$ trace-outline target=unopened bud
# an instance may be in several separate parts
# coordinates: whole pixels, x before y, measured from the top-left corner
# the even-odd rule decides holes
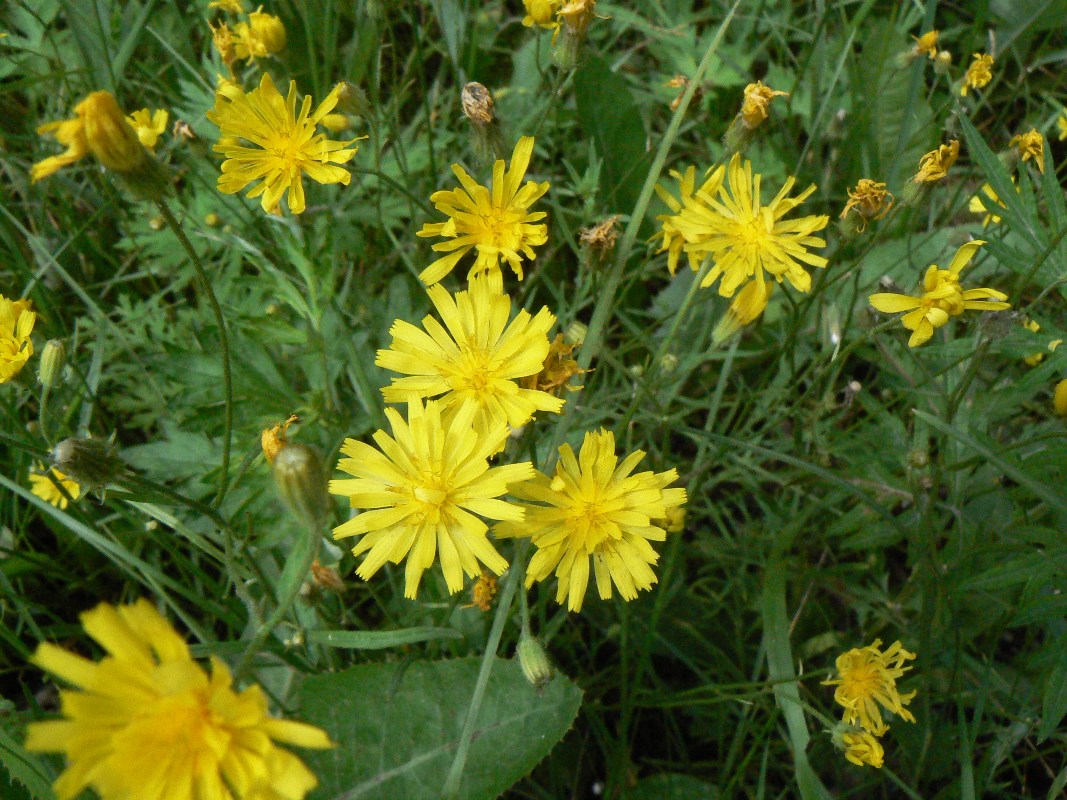
[[[588,327],[584,324],[578,321],[573,321],[567,328],[564,334],[564,338],[567,343],[579,346],[583,344],[588,334]]]
[[[289,443],[278,452],[273,463],[273,473],[276,486],[283,500],[293,513],[312,524],[319,524],[325,520],[329,507],[326,478],[321,458],[315,449],[304,444]]]
[[[940,50],[935,57],[934,62],[934,70],[936,74],[943,75],[947,73],[951,67],[952,63],[952,56],[950,52],[946,50]]]
[[[330,113],[322,117],[320,123],[325,128],[332,133],[336,133],[347,129],[350,125],[348,118],[345,114],[339,113]]]
[[[551,680],[553,672],[551,663],[542,646],[537,639],[524,633],[521,637],[516,650],[516,654],[521,668],[526,679],[533,685],[539,689],[543,687]]]
[[[221,223],[221,218],[216,212],[210,212],[204,216],[204,223],[211,228],[218,227]]]
[[[86,490],[102,489],[125,473],[125,466],[118,454],[116,447],[110,439],[88,437],[84,438],[71,437],[60,442],[53,448],[51,456],[53,465],[76,482]]]
[[[126,173],[140,168],[148,158],[148,154],[137,135],[111,93],[106,91],[95,91],[75,107],[75,111],[84,121],[86,139],[91,150],[104,167],[117,173]]]
[[[158,215],[151,218],[148,223],[150,228],[155,231],[161,231],[166,225],[165,221],[163,217]]]
[[[661,370],[665,373],[671,373],[676,369],[679,363],[679,360],[677,356],[671,353],[667,353],[663,355],[660,364]]]
[[[367,116],[370,109],[370,103],[364,91],[358,87],[348,82],[342,82],[338,98],[337,108],[340,112],[360,116]]]
[[[47,342],[42,352],[38,372],[38,381],[45,389],[50,388],[60,381],[63,368],[65,364],[65,347],[61,341],[53,339]]]
[[[927,467],[930,462],[929,453],[924,449],[915,449],[908,453],[908,463],[911,468],[920,469]]]

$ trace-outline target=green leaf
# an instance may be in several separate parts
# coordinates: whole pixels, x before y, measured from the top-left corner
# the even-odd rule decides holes
[[[716,786],[684,774],[663,773],[650,776],[642,780],[625,794],[626,800],[714,800],[721,795]]]
[[[1061,721],[1067,714],[1067,634],[1061,634],[1053,647],[1057,655],[1046,679],[1043,694],[1041,723],[1037,731],[1038,743],[1042,742],[1057,730]]]
[[[35,756],[30,754],[9,732],[4,726],[0,726],[0,762],[10,778],[12,784],[22,784],[29,796],[38,800],[53,800],[55,796],[51,787],[50,772]],[[0,777],[0,786],[3,783]]]
[[[338,745],[334,750],[306,754],[306,759],[323,784],[316,797],[337,800],[438,800],[456,748],[480,664],[480,657],[449,661],[369,664],[306,679],[299,689],[301,718],[326,730]],[[540,692],[527,682],[516,661],[497,659],[484,697],[459,795],[467,800],[493,799],[529,772],[565,734],[576,717],[582,693],[569,679],[558,675]]]
[[[307,638],[311,643],[346,649],[385,649],[398,646],[426,641],[444,639],[463,639],[463,634],[459,631],[446,628],[422,627],[413,627],[389,631],[366,631],[326,630],[308,631]]]

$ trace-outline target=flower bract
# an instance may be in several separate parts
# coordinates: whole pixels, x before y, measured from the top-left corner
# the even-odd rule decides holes
[[[906,721],[915,722],[914,716],[904,707],[914,698],[915,692],[901,695],[895,683],[910,667],[903,666],[905,661],[914,659],[916,655],[905,650],[899,641],[895,642],[884,651],[880,650],[881,640],[876,639],[870,646],[851,649],[837,658],[835,665],[839,678],[823,681],[823,685],[836,685],[834,700],[844,708],[843,721],[851,725],[858,725],[875,736],[882,736],[889,729],[882,717],[881,708],[886,709]]]

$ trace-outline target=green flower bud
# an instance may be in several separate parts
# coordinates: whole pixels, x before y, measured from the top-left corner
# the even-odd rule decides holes
[[[328,516],[330,502],[327,491],[327,481],[321,458],[315,448],[297,443],[286,443],[276,454],[273,461],[273,476],[280,496],[293,513],[314,525],[322,524]]]
[[[86,491],[104,488],[126,473],[126,468],[119,456],[116,447],[111,439],[88,437],[84,438],[72,437],[60,442],[54,447],[51,456],[53,465],[75,481]]]
[[[552,678],[553,670],[551,663],[542,646],[536,638],[523,632],[516,650],[520,666],[526,679],[533,685],[539,689],[544,687]]]
[[[42,351],[38,373],[38,382],[47,390],[60,381],[63,368],[65,364],[65,348],[61,340],[49,340]]]

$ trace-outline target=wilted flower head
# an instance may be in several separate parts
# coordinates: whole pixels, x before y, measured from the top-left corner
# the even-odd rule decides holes
[[[1030,159],[1034,160],[1040,172],[1044,174],[1044,138],[1036,129],[1032,129],[1028,132],[1014,136],[1009,142],[1009,146],[1015,147],[1019,156],[1024,162]]]
[[[834,746],[843,752],[846,760],[858,766],[868,765],[877,768],[882,768],[884,761],[884,750],[878,739],[871,733],[859,727],[848,725],[840,723],[831,733]]]
[[[892,194],[887,191],[887,185],[865,178],[859,181],[854,189],[847,190],[849,199],[839,217],[843,220],[853,209],[862,218],[858,230],[862,232],[869,221],[881,219],[889,212],[893,205],[894,199]]]
[[[298,421],[297,415],[292,414],[284,421],[262,431],[261,438],[261,445],[263,454],[268,463],[273,464],[274,460],[278,453],[288,442],[286,434],[290,425]]]
[[[970,89],[977,89],[985,87],[992,79],[991,68],[994,62],[993,56],[988,54],[975,53],[971,64],[968,68],[959,91],[961,96],[966,96]]]
[[[958,140],[951,140],[946,144],[941,145],[935,150],[921,156],[918,173],[913,178],[913,182],[932,182],[940,180],[946,177],[948,170],[957,160],[960,146]]]
[[[930,59],[934,59],[938,52],[937,46],[939,37],[939,31],[935,29],[927,32],[918,37],[912,37],[916,43],[913,51],[915,55],[927,55]]]
[[[905,721],[915,722],[914,716],[904,707],[915,697],[915,692],[901,695],[895,681],[911,668],[903,666],[905,661],[914,659],[917,655],[904,650],[899,640],[884,651],[880,650],[881,640],[876,639],[870,646],[851,649],[837,658],[836,667],[839,677],[823,681],[823,685],[836,685],[834,700],[844,708],[843,721],[850,725],[859,725],[866,731],[877,736],[884,734],[888,727],[883,720],[880,707],[892,712]]]
[[[744,98],[740,112],[740,116],[745,126],[750,129],[754,129],[768,118],[770,105],[773,99],[778,96],[788,97],[790,93],[775,90],[765,85],[760,80],[747,85],[744,91]]]
[[[75,106],[75,117],[68,120],[46,123],[38,128],[38,134],[51,134],[68,149],[63,154],[47,158],[33,165],[31,177],[34,182],[46,177],[92,153],[103,166],[118,173],[131,173],[142,167],[150,157],[110,91],[98,91],[92,93]]]

